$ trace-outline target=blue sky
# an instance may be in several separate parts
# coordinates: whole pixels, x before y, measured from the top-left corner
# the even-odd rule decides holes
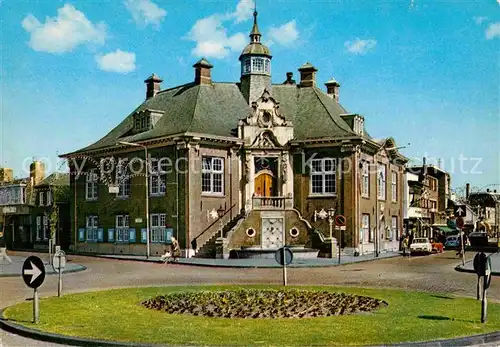
[[[283,82],[287,71],[292,71],[298,80],[297,68],[308,60],[319,69],[317,79],[320,86],[333,76],[341,83],[340,101],[350,111],[364,115],[368,131],[375,138],[394,136],[398,145],[412,144],[401,152],[411,158],[427,156],[432,164],[441,159],[442,167],[452,172],[452,187],[462,187],[466,181],[477,187],[500,183],[499,45],[500,41],[500,3],[495,0],[473,1],[280,1],[258,0],[259,27],[273,54],[272,69],[274,83]],[[1,29],[1,118],[0,165],[13,168],[16,176],[24,176],[26,164],[34,157],[45,160],[49,172],[57,169],[57,154],[70,152],[90,144],[104,135],[134,109],[145,97],[144,79],[154,72],[164,79],[162,89],[192,81],[194,77],[192,65],[203,55],[214,65],[212,76],[215,81],[239,81],[238,55],[247,42],[253,8],[251,0],[205,1],[118,0],[114,1],[25,1],[4,0],[0,3]]]

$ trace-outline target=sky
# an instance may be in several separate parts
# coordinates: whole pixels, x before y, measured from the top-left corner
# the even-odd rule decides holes
[[[258,0],[258,20],[263,42],[272,49],[272,83],[283,83],[289,70],[299,79],[298,68],[307,61],[318,69],[317,82],[320,87],[333,76],[340,84],[340,102],[349,112],[363,114],[368,133],[375,138],[393,137],[412,165],[419,165],[424,155],[430,164],[439,165],[452,174],[452,187],[459,190],[469,181],[476,189],[486,188],[500,189],[500,135],[499,86],[500,0],[466,1],[429,0],[317,1],[296,0],[282,1]],[[119,123],[145,99],[145,79],[154,72],[163,79],[162,90],[194,80],[193,64],[203,56],[213,64],[212,79],[219,82],[239,81],[240,69],[238,58],[244,46],[248,43],[254,5],[252,0],[201,0],[179,1],[149,0],[68,1],[0,0],[0,60],[0,166],[13,168],[16,177],[25,177],[32,158],[44,161],[48,173],[65,167],[57,155],[74,151],[95,142]]]

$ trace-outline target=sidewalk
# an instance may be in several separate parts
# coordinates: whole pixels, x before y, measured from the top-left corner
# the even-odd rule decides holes
[[[9,255],[12,261],[12,265],[5,259],[0,260],[0,277],[13,277],[22,276],[22,270],[23,264],[27,257],[21,256],[17,256]],[[82,271],[87,270],[85,266],[67,261],[63,273],[69,273]],[[48,262],[48,254],[45,256],[40,256],[40,259],[44,262],[45,266],[46,275],[52,275],[57,274],[52,267]]]
[[[240,268],[282,268],[274,259],[230,259],[192,258],[179,258],[177,264],[196,266],[221,267]],[[322,267],[339,266],[338,258],[312,258],[310,259],[294,259],[292,263],[287,267]],[[342,255],[340,265],[354,263],[369,261],[400,256],[399,252],[390,252],[386,253],[381,253],[377,259],[373,254],[354,257],[352,256]],[[98,255],[98,257],[125,260],[156,262],[161,262],[159,257],[155,256],[148,259],[144,256],[124,255]]]
[[[500,276],[500,253],[495,253],[490,256],[491,260],[492,272],[492,276]],[[475,273],[473,266],[473,260],[466,262],[464,266],[460,264],[455,268],[457,271]]]

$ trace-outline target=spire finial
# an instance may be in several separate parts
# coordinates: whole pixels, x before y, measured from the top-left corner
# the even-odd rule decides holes
[[[251,42],[255,43],[260,42],[260,37],[261,35],[258,28],[257,21],[257,16],[258,14],[257,9],[256,0],[254,0],[254,11],[253,15],[254,17],[254,21],[252,30],[250,34]]]

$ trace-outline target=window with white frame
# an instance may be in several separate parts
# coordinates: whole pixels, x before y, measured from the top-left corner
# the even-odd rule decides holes
[[[223,182],[224,166],[224,162],[223,158],[215,157],[202,157],[202,193],[223,194]]]
[[[396,216],[392,216],[391,225],[391,234],[389,238],[392,240],[394,239],[394,236],[398,237],[398,217]]]
[[[116,179],[119,189],[119,191],[117,195],[119,198],[128,198],[130,195],[131,186],[130,181],[130,176],[128,170],[128,164],[126,160],[122,159],[123,160],[120,160],[117,166],[116,173]]]
[[[243,73],[245,73],[246,74],[251,72],[251,58],[249,57],[245,59],[243,66]]]
[[[98,196],[98,180],[97,169],[91,169],[86,176],[86,199],[89,200],[97,200]]]
[[[128,242],[129,240],[129,215],[116,215],[116,222],[115,226],[116,232],[116,240],[119,242]]]
[[[46,196],[47,200],[46,204],[47,206],[51,206],[52,204],[52,193],[49,189],[49,191],[47,191]]]
[[[150,166],[151,164],[150,175],[150,195],[164,195],[166,191],[167,167],[168,163],[161,159],[151,159]]]
[[[155,213],[150,215],[150,220],[151,226],[150,224],[151,236],[151,242],[156,243],[165,243],[166,215],[165,213]]]
[[[369,163],[365,161],[362,165],[362,196],[365,197],[369,197],[370,188],[369,175]]]
[[[362,239],[361,237],[362,243],[367,243],[372,242],[372,240],[370,232],[371,232],[370,225],[370,215],[368,214],[363,214],[362,217]]]
[[[252,61],[252,67],[253,72],[264,72],[264,59],[262,58],[253,58]]]
[[[39,194],[39,206],[45,206],[45,193],[44,191],[40,191]]]
[[[49,216],[45,215],[43,217],[43,239],[46,240],[48,239],[49,228],[48,217]]]
[[[311,160],[311,171],[310,175],[311,181],[311,195],[332,195],[336,193],[336,160],[332,158],[323,158],[321,159],[315,159]]]
[[[379,164],[378,167],[377,179],[378,181],[378,199],[383,200],[387,199],[386,198],[386,166],[382,164]]]
[[[98,239],[98,216],[94,215],[90,215],[86,217],[86,240],[89,241],[97,241]]]
[[[42,236],[42,216],[36,216],[36,240],[41,240]]]
[[[395,202],[397,201],[397,172],[394,172],[393,170],[391,177],[391,193],[392,201]]]

